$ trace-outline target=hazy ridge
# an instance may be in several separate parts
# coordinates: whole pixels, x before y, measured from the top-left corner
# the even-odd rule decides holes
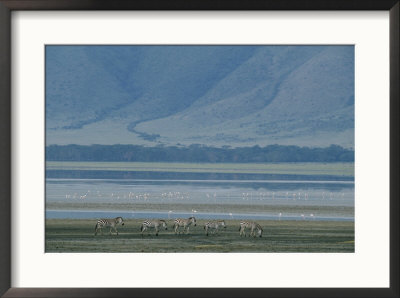
[[[157,145],[198,144],[217,146],[229,145],[233,147],[259,145],[264,146],[273,144],[324,147],[335,144],[348,148],[354,148],[354,48],[349,46],[136,46],[46,46],[46,145],[55,144],[137,144],[151,146]]]

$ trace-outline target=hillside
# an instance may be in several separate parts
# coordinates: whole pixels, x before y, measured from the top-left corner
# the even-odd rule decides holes
[[[151,146],[157,145],[198,144],[217,146],[264,146],[272,144],[325,147],[334,144],[349,148],[354,146],[354,48],[350,46],[46,46],[46,123],[47,145],[54,144],[137,144]]]

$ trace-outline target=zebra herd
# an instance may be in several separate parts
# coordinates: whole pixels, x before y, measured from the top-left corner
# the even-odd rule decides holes
[[[99,231],[103,234],[102,228],[110,227],[109,233],[112,234],[112,229],[118,236],[118,231],[115,227],[119,224],[124,225],[123,217],[118,217],[111,219],[99,219],[96,224],[95,229],[95,237]],[[246,238],[246,229],[249,229],[250,233],[249,236],[257,237],[262,237],[263,228],[257,223],[253,221],[252,222],[246,221],[240,221],[239,234],[242,238],[243,234]],[[150,229],[155,229],[155,234],[157,237],[160,229],[161,228],[168,230],[167,224],[166,220],[158,219],[156,220],[147,220],[143,221],[140,227],[141,235],[143,237],[144,232]],[[196,218],[192,216],[186,219],[179,218],[174,220],[173,228],[175,234],[181,234],[179,228],[183,227],[182,234],[189,234],[189,227],[192,223],[196,227]],[[213,234],[217,234],[220,227],[226,229],[227,226],[224,220],[212,220],[205,223],[204,228],[206,236],[210,235],[209,234],[209,230]]]

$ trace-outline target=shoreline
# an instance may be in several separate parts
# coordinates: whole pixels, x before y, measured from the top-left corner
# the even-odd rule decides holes
[[[181,212],[155,211],[137,210],[133,211],[119,210],[84,210],[62,209],[46,209],[46,219],[94,219],[102,217],[115,217],[120,216],[131,219],[143,219],[156,218],[172,220],[177,217],[187,217],[194,216],[199,219],[207,219],[244,220],[248,219],[287,221],[327,221],[350,222],[354,222],[354,217],[336,216],[330,216],[304,215],[282,214],[281,216],[270,213],[232,213],[234,214],[215,212],[198,212],[194,213],[188,212]]]

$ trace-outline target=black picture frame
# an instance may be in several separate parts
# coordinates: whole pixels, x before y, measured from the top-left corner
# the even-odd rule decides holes
[[[370,297],[399,297],[399,177],[399,37],[399,17],[400,7],[399,0],[239,0],[133,0],[10,0],[6,1],[0,0],[0,134],[2,138],[0,145],[0,234],[2,238],[0,242],[0,294],[4,297],[210,297]],[[11,179],[12,175],[11,160],[12,153],[11,140],[11,12],[18,10],[378,10],[389,11],[390,17],[390,202],[390,288],[384,288],[166,288],[11,288]],[[374,270],[366,264],[366,270]]]

